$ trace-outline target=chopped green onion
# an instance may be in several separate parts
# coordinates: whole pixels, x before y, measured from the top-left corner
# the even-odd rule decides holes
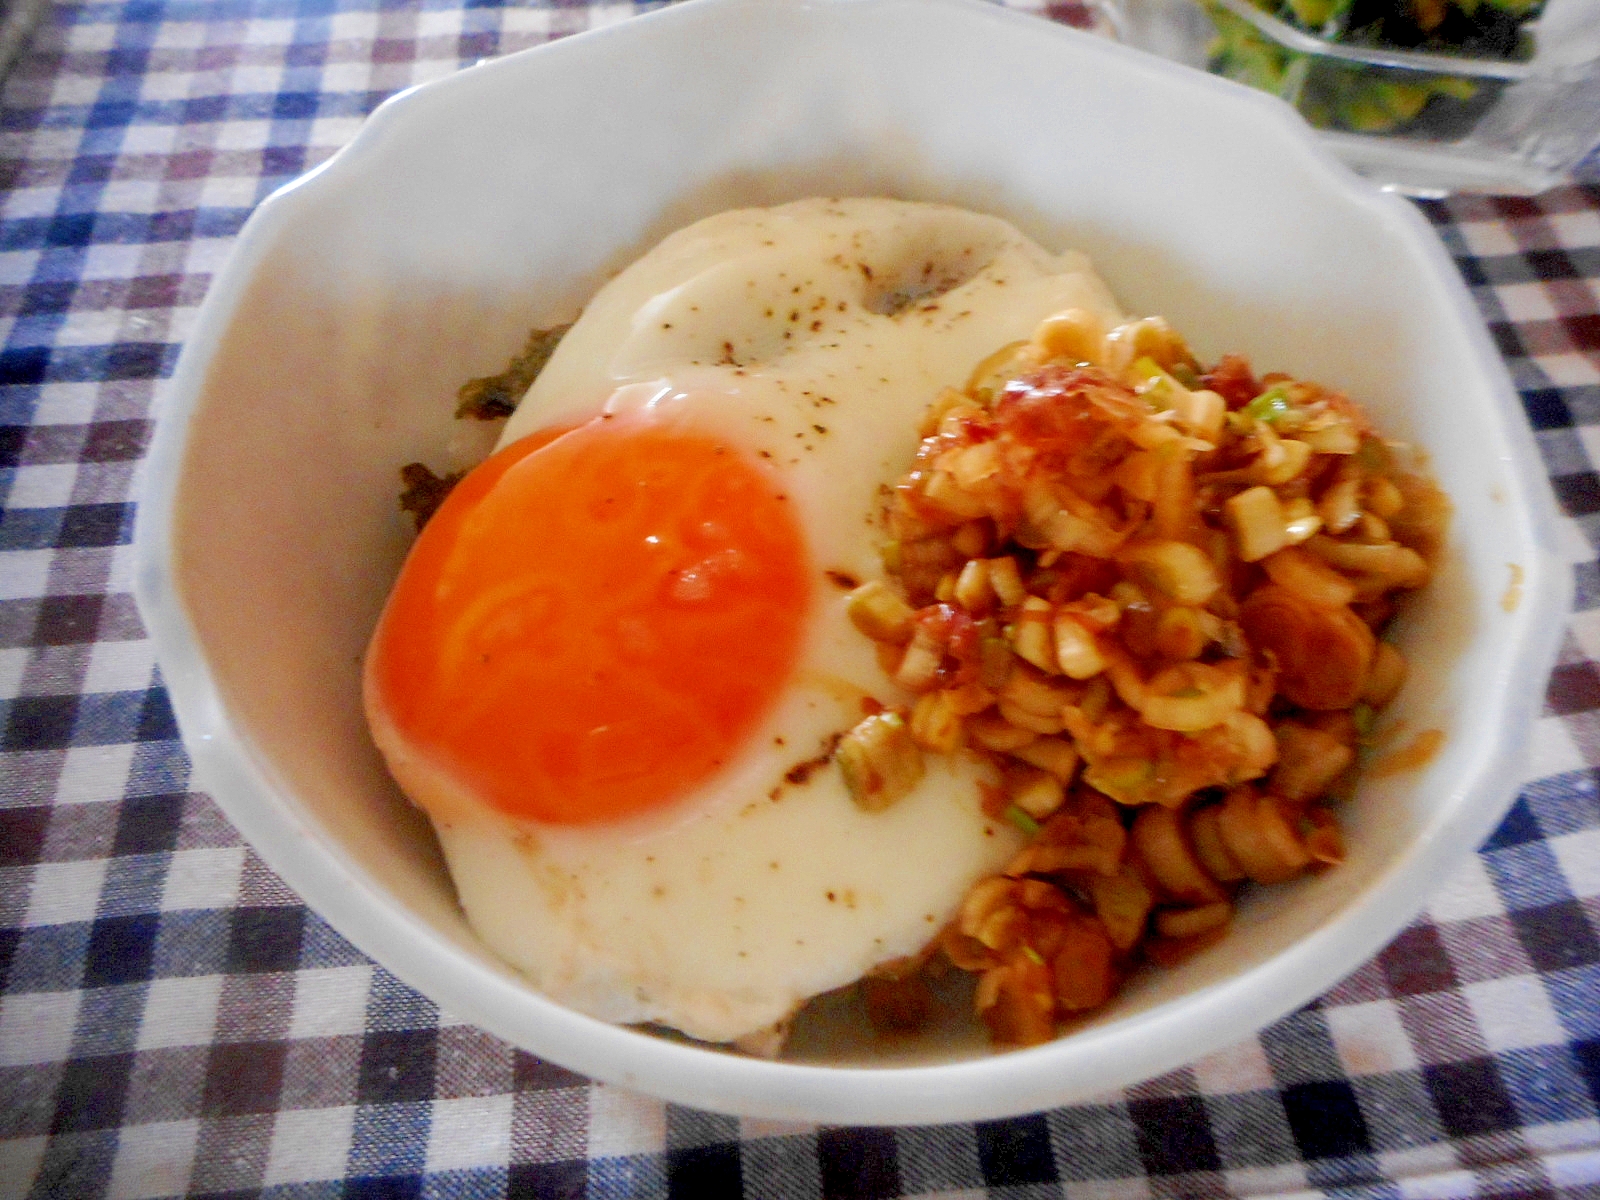
[[[1007,807],[1004,814],[1007,820],[1020,831],[1030,837],[1036,836],[1040,831],[1040,826],[1037,820],[1018,805],[1012,804]]]
[[[1282,385],[1275,385],[1251,400],[1243,410],[1247,416],[1271,424],[1275,423],[1292,414],[1295,410],[1287,391]]]
[[[1137,389],[1140,395],[1158,411],[1165,411],[1176,407],[1178,400],[1186,390],[1182,384],[1150,357],[1142,356],[1133,363],[1132,370],[1140,379]]]
[[[1045,966],[1046,962],[1042,955],[1034,948],[1030,945],[1024,944],[1022,948],[1025,956],[1036,965]]]

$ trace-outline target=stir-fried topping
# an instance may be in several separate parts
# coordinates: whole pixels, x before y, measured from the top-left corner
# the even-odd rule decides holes
[[[930,407],[918,452],[886,510],[885,581],[868,582],[849,595],[849,614],[906,700],[877,711],[841,741],[836,754],[859,804],[874,811],[891,804],[923,779],[923,754],[974,753],[992,762],[998,782],[981,798],[987,812],[1020,828],[1031,840],[1003,874],[980,882],[926,961],[874,986],[902,1017],[918,979],[940,961],[979,974],[975,1003],[997,1041],[1027,1044],[1054,1036],[1060,1023],[1106,1002],[1139,960],[1173,961],[1222,935],[1241,883],[1276,883],[1341,860],[1343,848],[1331,806],[1344,791],[1376,711],[1392,699],[1406,674],[1403,656],[1380,638],[1399,593],[1424,585],[1446,526],[1449,504],[1344,394],[1278,374],[1258,377],[1238,354],[1204,368],[1166,323],[1152,317],[1104,331],[1092,315],[1075,309],[1044,321],[1031,341],[1004,348]]]

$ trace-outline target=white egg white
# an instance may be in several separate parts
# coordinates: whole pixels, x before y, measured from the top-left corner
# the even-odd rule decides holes
[[[879,579],[883,489],[905,472],[917,442],[918,417],[944,386],[960,386],[977,363],[1060,309],[1083,306],[1118,321],[1116,304],[1081,254],[1052,255],[1001,220],[947,207],[853,198],[722,213],[675,233],[597,293],[509,422],[501,444],[542,428],[577,424],[601,412],[648,408],[655,419],[715,435],[771,467],[796,505],[818,575],[817,600],[797,671],[780,702],[737,760],[663,815],[612,826],[544,827],[493,815],[430,773],[391,738],[380,738],[402,785],[433,817],[467,917],[485,943],[554,999],[608,1021],[661,1023],[707,1041],[731,1041],[783,1020],[808,998],[854,981],[878,963],[917,952],[948,920],[970,885],[1011,857],[1020,835],[981,814],[978,782],[986,769],[962,757],[937,760],[914,793],[882,813],[860,811],[832,762],[797,769],[861,718],[863,696],[898,702],[867,641],[848,624],[842,591],[824,572]]]

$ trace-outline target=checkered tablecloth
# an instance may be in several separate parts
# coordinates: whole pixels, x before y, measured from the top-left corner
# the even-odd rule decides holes
[[[897,1130],[795,1127],[708,1115],[586,1080],[451,1018],[340,939],[259,861],[206,796],[196,791],[130,590],[131,501],[159,386],[236,231],[262,196],[334,152],[384,96],[482,58],[632,15],[645,5],[549,0],[512,7],[462,0],[59,0],[0,94],[0,1115],[0,1196],[551,1197],[1153,1197],[1303,1194],[1386,1197],[1600,1195],[1600,621],[1600,474],[1600,187],[1569,187],[1532,199],[1458,199],[1424,208],[1473,290],[1515,378],[1561,504],[1578,582],[1577,611],[1533,741],[1529,783],[1494,839],[1437,890],[1425,917],[1328,995],[1235,1048],[1098,1102],[1000,1122]]]

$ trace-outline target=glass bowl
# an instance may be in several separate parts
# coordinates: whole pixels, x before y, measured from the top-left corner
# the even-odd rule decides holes
[[[1426,37],[1409,21],[1385,44],[1375,26],[1345,28],[1352,4],[1318,0],[1105,0],[1108,22],[1123,42],[1278,95],[1297,108],[1339,158],[1376,181],[1418,195],[1442,195],[1454,189],[1529,194],[1569,180],[1600,142],[1600,4],[1593,0],[1555,0],[1517,15],[1488,1],[1450,10],[1454,18]],[[1477,12],[1470,21],[1460,15],[1469,6]]]

